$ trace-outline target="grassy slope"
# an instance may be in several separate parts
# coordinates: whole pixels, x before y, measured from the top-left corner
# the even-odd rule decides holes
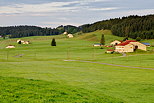
[[[109,102],[120,103],[120,101],[104,95],[103,94],[90,91],[87,90],[74,87],[60,84],[59,83],[49,82],[37,80],[30,79],[29,81],[28,79],[16,78],[0,77],[1,86],[0,87],[0,93],[1,91],[0,97],[0,101],[1,103],[5,102],[10,103],[16,102],[21,103],[40,103],[44,102],[45,103],[51,102],[58,103],[65,103],[63,102],[70,103],[89,103],[87,102],[93,103],[100,102],[107,103]]]
[[[115,36],[109,35],[111,31],[96,31],[96,32],[85,34],[72,39],[67,39],[62,36],[55,37],[57,42],[57,47],[50,47],[51,37],[33,37],[23,38],[31,41],[33,43],[30,45],[19,45],[15,43],[15,40],[9,40],[1,42],[0,57],[0,72],[1,80],[5,84],[0,87],[2,92],[8,88],[4,82],[9,83],[9,80],[14,81],[13,79],[7,78],[6,79],[3,77],[15,77],[24,78],[27,80],[20,79],[16,79],[20,82],[11,84],[11,86],[15,84],[15,85],[19,84],[19,87],[24,86],[28,83],[33,82],[26,79],[43,80],[41,83],[47,83],[45,81],[49,81],[48,83],[53,82],[59,84],[58,88],[63,91],[64,90],[60,88],[64,88],[69,87],[73,89],[75,88],[79,89],[79,94],[83,91],[88,94],[90,90],[92,93],[87,101],[91,102],[91,98],[95,98],[99,95],[98,99],[104,97],[104,94],[111,97],[108,97],[107,102],[109,100],[117,102],[121,100],[131,103],[151,103],[154,101],[153,96],[154,98],[154,83],[153,85],[154,79],[154,71],[150,70],[145,70],[126,68],[109,66],[98,64],[93,64],[77,62],[67,62],[62,60],[68,59],[72,59],[89,60],[103,62],[118,64],[128,65],[133,66],[154,67],[153,60],[154,55],[148,53],[146,57],[146,55],[134,56],[119,58],[119,54],[110,55],[108,54],[104,54],[105,50],[106,49],[94,48],[91,45],[94,43],[99,41],[102,32],[105,32],[105,36],[107,44],[108,43],[116,38],[120,40],[121,38]],[[11,44],[9,43],[14,44],[18,47],[14,49],[4,49],[5,45]],[[24,57],[13,57],[20,54],[24,54]],[[77,100],[73,99],[68,99],[63,102],[68,102],[68,100],[75,101]],[[84,98],[80,98],[79,101],[84,101]],[[64,89],[65,92],[72,92]],[[32,86],[32,88],[38,88],[36,86]],[[71,96],[76,97],[76,93]],[[26,80],[25,84],[21,83]],[[25,94],[23,97],[28,98]],[[36,80],[33,84],[37,84]],[[10,88],[9,87],[10,91],[14,88]],[[35,89],[32,93],[33,94],[35,93]],[[120,98],[116,101],[115,98]],[[42,89],[41,93],[45,90]],[[139,57],[142,58],[139,61]],[[30,89],[26,89],[27,92]],[[48,100],[46,97],[45,95],[45,99]],[[8,58],[6,57],[8,53]],[[26,88],[31,88],[30,86]],[[56,100],[57,98],[53,98]],[[10,93],[7,94],[10,95]],[[35,99],[36,98],[30,98]]]
[[[77,39],[81,39],[91,41],[98,42],[99,44],[101,37],[102,36],[100,35],[105,34],[105,39],[108,39],[104,42],[108,45],[109,44],[111,44],[109,43],[115,40],[122,40],[123,38],[124,37],[120,37],[112,35],[111,36],[111,31],[107,30],[97,30],[97,31],[89,33],[86,33],[81,35],[77,37]]]
[[[154,55],[154,51],[153,53],[152,50],[154,50],[154,47],[152,47],[148,48],[150,47],[146,48],[151,51],[146,52],[139,52],[131,53],[127,53],[128,56],[126,57],[121,57],[117,58],[118,54],[105,54],[103,55],[96,52],[95,55],[95,59],[96,57],[95,61],[108,63],[117,64],[133,66],[143,67],[147,67],[151,68],[154,67],[153,61],[154,59],[153,60]],[[102,32],[104,35],[105,33],[106,45],[110,45],[110,41],[111,42],[115,40],[123,40],[123,37],[119,37],[112,35],[111,36],[111,31],[107,30],[104,31],[100,30],[98,31],[96,31],[91,33],[87,33],[83,35],[79,36],[78,35],[78,39],[82,39],[92,41],[99,43],[100,38],[101,40],[101,36]],[[143,40],[140,42],[147,42],[151,44],[154,44],[154,40]],[[104,51],[102,50],[104,53],[108,48],[104,48],[106,49]],[[96,48],[97,52],[99,48]],[[128,39],[131,40],[131,38]],[[119,56],[121,56],[120,54]]]

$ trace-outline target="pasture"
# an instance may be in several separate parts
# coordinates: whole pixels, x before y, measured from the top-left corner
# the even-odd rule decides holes
[[[100,49],[100,47],[92,47],[93,43],[99,42],[102,32],[105,34],[106,46],[112,41],[116,39],[124,39],[121,37],[113,36],[110,31],[97,31],[95,32],[78,35],[74,38],[68,39],[64,35],[52,36],[26,37],[21,39],[31,41],[31,45],[21,45],[16,43],[16,39],[1,40],[0,53],[0,80],[2,85],[0,85],[0,103],[11,102],[17,103],[22,102],[37,102],[46,103],[50,102],[57,103],[124,103],[153,103],[154,99],[154,70],[146,69],[123,67],[86,62],[79,62],[82,61],[87,61],[105,63],[115,64],[120,65],[150,68],[154,68],[154,58],[153,47],[148,48],[149,52],[144,52],[128,53],[126,57],[121,57],[121,54],[105,54],[106,48]],[[56,39],[57,45],[55,48],[50,45],[53,37]],[[10,44],[14,45],[17,47],[13,49],[5,49],[5,45],[6,46]],[[77,61],[65,61],[67,60],[79,60]],[[154,41],[149,40],[150,44]]]

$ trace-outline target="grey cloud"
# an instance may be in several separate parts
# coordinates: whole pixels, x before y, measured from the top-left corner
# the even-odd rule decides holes
[[[12,9],[10,9],[11,11],[10,13],[3,13],[4,10],[2,10],[2,14],[0,14],[0,19],[1,25],[35,25],[44,26],[55,27],[59,25],[71,24],[74,25],[80,25],[88,23],[92,23],[98,21],[106,19],[131,15],[139,15],[154,14],[154,6],[153,8],[154,1],[152,0],[145,0],[147,1],[141,0],[0,0],[0,6],[11,5],[12,8],[15,3],[15,5],[26,4],[24,9],[21,10],[26,11],[24,12],[20,13],[16,12],[12,13]],[[32,10],[31,12],[31,9],[27,10],[29,4],[33,5],[34,3],[36,8],[41,6],[45,4],[45,7],[37,10]],[[63,2],[65,3],[65,5],[54,6],[54,7],[50,8],[51,4],[49,3],[53,3],[55,2]],[[16,6],[18,7],[13,7],[20,11],[21,9],[24,6]],[[72,2],[74,3],[66,3],[64,2]],[[76,12],[72,11],[70,10],[77,10]],[[37,7],[37,4],[41,4],[39,5]]]
[[[0,0],[0,6],[12,5],[17,4],[40,4],[45,3],[58,2],[65,2],[74,1],[72,0]]]

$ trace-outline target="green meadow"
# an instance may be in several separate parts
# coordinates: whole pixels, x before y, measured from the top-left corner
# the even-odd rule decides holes
[[[23,40],[27,40],[31,42],[29,45],[17,44],[15,39],[0,40],[0,84],[0,103],[154,103],[154,70],[149,69],[131,68],[132,67],[150,68],[154,68],[154,47],[149,47],[147,52],[142,51],[138,51],[134,53],[127,53],[127,56],[123,57],[122,54],[105,54],[106,49],[111,49],[113,48],[102,47],[104,48],[97,47],[91,46],[95,43],[99,43],[102,32],[105,36],[106,45],[109,45],[110,42],[116,39],[121,40],[124,38],[122,37],[113,36],[110,31],[106,30],[101,30],[90,33],[82,34],[76,34],[74,38],[68,39],[65,35],[51,36],[40,36],[19,38]],[[56,39],[57,46],[52,48],[51,43],[52,37]],[[100,64],[101,63],[105,63],[118,65],[131,66],[129,67],[123,67],[110,65]],[[10,44],[17,47],[13,49],[6,49],[5,47]],[[154,43],[154,40],[146,40],[140,42],[148,42],[152,44]],[[66,61],[68,60],[78,60],[76,61]],[[83,61],[91,61],[89,62],[81,62]]]

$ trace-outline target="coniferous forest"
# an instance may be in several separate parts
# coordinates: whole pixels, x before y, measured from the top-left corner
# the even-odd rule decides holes
[[[46,36],[53,35],[57,35],[61,34],[66,31],[70,33],[77,33],[75,32],[79,31],[77,27],[69,25],[65,26],[60,26],[56,28],[43,28],[35,26],[30,26],[24,25],[26,26],[14,26],[4,27],[0,27],[0,34],[2,37],[9,36],[9,38],[18,38],[22,37],[35,36]]]
[[[154,39],[154,15],[141,16],[133,15],[131,16],[125,17],[112,19],[108,20],[101,21],[91,24],[82,25],[81,27],[83,32],[85,33],[87,32],[91,32],[96,30],[107,29],[111,30],[113,34],[114,35],[122,37],[129,37],[134,39],[138,37],[140,37],[142,39]]]
[[[131,16],[125,17],[112,19],[100,21],[96,22],[92,24],[88,24],[82,25],[78,27],[70,25],[64,26],[62,25],[56,28],[43,28],[35,26],[16,26],[4,27],[0,27],[0,35],[4,37],[7,35],[8,36],[11,38],[15,38],[31,36],[42,36],[53,35],[57,35],[61,34],[66,31],[69,33],[75,33],[81,31],[84,33],[91,32],[98,30],[103,30],[107,29],[112,31],[113,35],[119,36],[122,37],[129,37],[134,39],[138,37],[139,37],[142,39],[154,39],[154,15],[141,16],[133,15]]]

